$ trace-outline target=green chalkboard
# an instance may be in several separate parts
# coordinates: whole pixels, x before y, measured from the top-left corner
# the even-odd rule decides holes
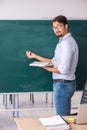
[[[46,57],[52,58],[54,54],[54,50],[58,40],[52,31],[51,22],[50,20],[0,20],[0,93],[9,92],[31,92],[48,91],[52,91],[52,78],[51,73],[37,67],[31,67],[27,66],[34,60],[29,60],[26,56],[25,54],[26,50],[31,50],[36,53]],[[86,70],[87,64],[87,21],[85,20],[70,20],[69,22],[70,30],[75,38],[77,40],[80,51],[80,55],[79,62],[76,74],[77,78],[77,89],[83,89],[83,86],[87,78],[87,68]]]

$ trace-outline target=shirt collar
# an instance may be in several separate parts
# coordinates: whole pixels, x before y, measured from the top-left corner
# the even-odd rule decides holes
[[[60,42],[70,36],[71,36],[71,33],[67,33],[63,38],[58,41]]]

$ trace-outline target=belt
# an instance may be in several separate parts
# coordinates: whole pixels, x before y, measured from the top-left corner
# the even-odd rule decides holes
[[[54,82],[64,82],[62,83],[68,82],[72,82],[76,80],[70,80],[58,79],[53,79]]]

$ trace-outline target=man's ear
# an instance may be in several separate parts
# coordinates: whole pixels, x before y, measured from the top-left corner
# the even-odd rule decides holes
[[[65,28],[68,29],[68,24],[65,24]]]

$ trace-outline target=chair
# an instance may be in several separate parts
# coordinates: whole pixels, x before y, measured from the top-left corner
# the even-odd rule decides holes
[[[87,104],[87,81],[86,81],[83,91],[81,99],[80,104]],[[72,116],[73,115],[77,115],[78,113],[77,112],[75,113],[69,114]]]
[[[87,102],[87,81],[86,81],[83,92],[81,100],[80,104],[81,103],[82,104],[86,104]]]

